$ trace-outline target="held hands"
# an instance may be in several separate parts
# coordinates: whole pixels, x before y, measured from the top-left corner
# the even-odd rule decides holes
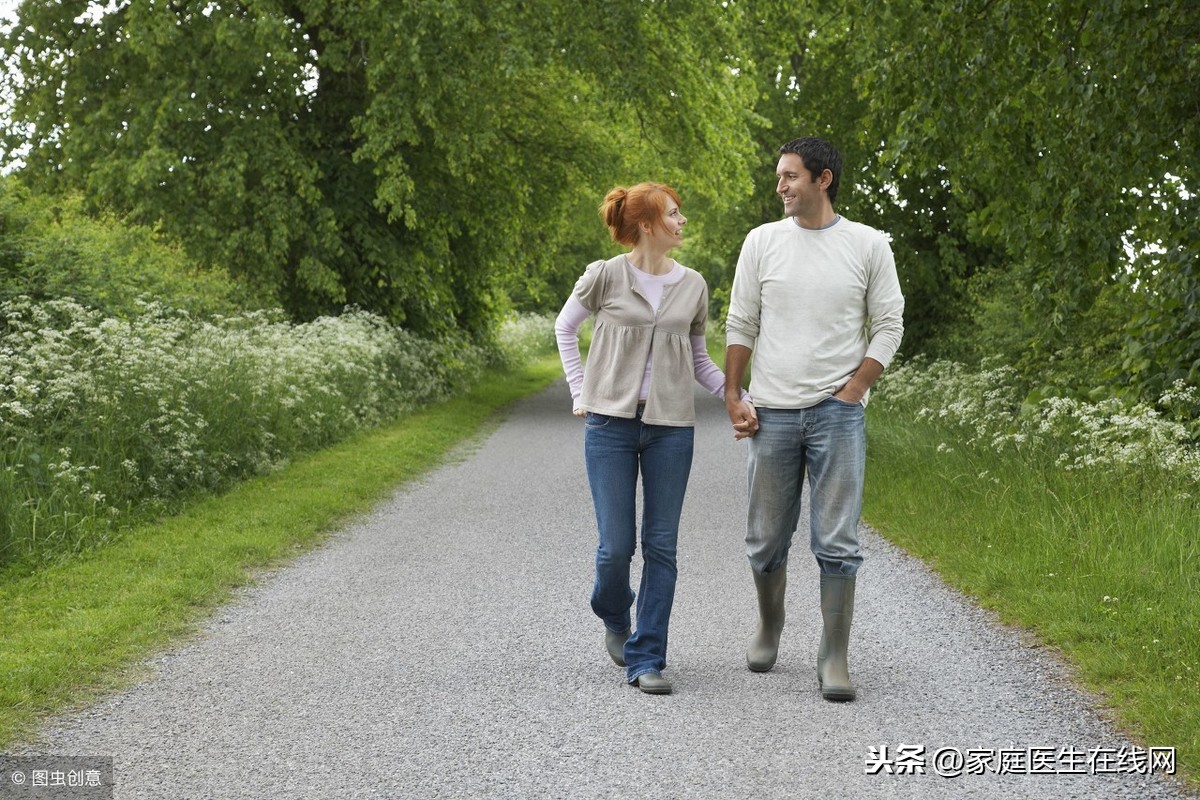
[[[733,403],[727,402],[727,408],[734,431],[735,441],[754,436],[758,429],[758,421],[755,406],[743,398]]]
[[[758,431],[758,421],[755,407],[748,400],[740,400],[733,405],[727,407],[735,433],[735,440],[751,437]],[[585,410],[575,405],[572,412],[574,416],[582,418],[586,416]]]

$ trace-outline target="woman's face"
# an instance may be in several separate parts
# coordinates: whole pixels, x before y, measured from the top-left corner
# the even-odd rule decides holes
[[[682,230],[687,221],[686,217],[682,214],[677,203],[668,197],[666,207],[662,216],[655,224],[649,235],[657,237],[662,244],[668,247],[676,247],[682,244]]]

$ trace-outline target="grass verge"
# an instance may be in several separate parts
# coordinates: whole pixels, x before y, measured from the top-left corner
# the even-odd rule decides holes
[[[962,447],[938,447],[949,437],[935,426],[909,419],[880,403],[871,407],[867,489],[863,516],[886,538],[930,564],[947,582],[998,613],[1002,620],[1024,627],[1067,657],[1082,685],[1095,694],[1120,727],[1144,746],[1176,747],[1179,776],[1193,789],[1200,789],[1200,603],[1200,541],[1196,540],[1200,517],[1195,491],[1145,474],[1063,470],[1050,456],[1040,459]]]
[[[194,502],[181,514],[129,531],[118,541],[78,559],[0,583],[0,608],[5,609],[0,631],[0,750],[29,737],[47,715],[84,704],[135,679],[145,657],[184,635],[261,570],[279,565],[318,543],[353,515],[366,511],[402,483],[436,466],[454,446],[479,433],[500,408],[545,387],[562,373],[557,355],[543,358],[515,372],[486,374],[472,391],[293,462],[269,476],[249,480],[224,494]]]

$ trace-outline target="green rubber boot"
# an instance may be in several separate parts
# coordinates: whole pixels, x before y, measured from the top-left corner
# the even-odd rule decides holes
[[[768,672],[776,663],[780,638],[784,626],[785,614],[786,565],[770,573],[760,574],[752,569],[757,594],[759,613],[759,624],[746,653],[747,666],[753,672]]]
[[[631,630],[627,630],[622,633],[615,632],[605,626],[605,639],[606,649],[610,657],[617,666],[625,667],[626,665],[623,654],[623,649],[626,642],[631,636]]]
[[[821,608],[824,626],[817,661],[817,674],[822,698],[833,701],[853,701],[857,695],[848,672],[848,645],[853,613],[856,580],[854,576],[821,574],[820,589]]]

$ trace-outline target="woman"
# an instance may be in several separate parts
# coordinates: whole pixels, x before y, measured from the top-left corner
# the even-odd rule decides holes
[[[710,359],[705,343],[708,291],[704,277],[672,260],[668,254],[679,245],[686,219],[680,211],[678,194],[668,185],[644,182],[628,188],[616,187],[609,192],[599,210],[615,241],[632,249],[620,256],[588,265],[556,321],[557,342],[574,404],[574,414],[585,418],[585,462],[599,530],[592,609],[604,623],[606,647],[613,661],[626,668],[626,680],[648,694],[670,694],[671,684],[661,673],[665,667],[669,622],[677,576],[676,549],[681,511],[692,459],[694,421],[693,378],[716,397],[723,397],[723,373]],[[637,630],[631,631],[630,563],[636,548],[636,494],[639,471],[643,485],[642,572],[636,612]],[[586,370],[582,365],[577,335],[580,325],[594,313],[596,320]],[[747,417],[753,421],[753,408],[744,397]]]

